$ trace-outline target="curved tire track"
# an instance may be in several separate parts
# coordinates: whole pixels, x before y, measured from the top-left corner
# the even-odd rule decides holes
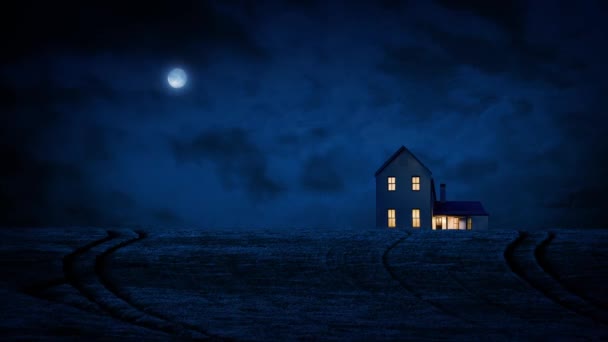
[[[63,278],[57,278],[53,279],[43,282],[36,283],[27,287],[22,290],[29,295],[45,299],[47,298],[42,293],[54,287],[59,286],[70,283],[68,279],[64,276]],[[107,232],[106,236],[100,239],[95,240],[86,244],[78,248],[63,258],[63,271],[65,275],[66,261],[69,265],[69,263],[73,262],[74,257],[87,251],[99,245],[109,241],[118,236],[118,235],[113,232]]]
[[[419,300],[429,305],[441,313],[445,315],[450,316],[455,318],[466,322],[474,326],[479,326],[478,323],[467,318],[463,317],[456,312],[445,308],[444,306],[432,300],[427,299],[423,297],[420,293],[416,291],[398,276],[390,264],[388,260],[388,256],[392,249],[393,249],[398,245],[411,236],[411,232],[406,235],[400,238],[393,243],[389,246],[387,248],[383,254],[382,258],[382,262],[384,267],[391,277],[394,280],[399,283],[400,286]]]
[[[128,301],[116,295],[115,289],[104,276],[104,259],[119,249],[143,239],[146,235],[139,232],[136,237],[120,241],[118,244],[111,245],[96,255],[89,255],[95,252],[94,248],[100,247],[121,237],[118,232],[108,231],[108,236],[78,248],[64,257],[63,268],[65,279],[86,298],[114,318],[128,323],[182,338],[202,340],[216,339],[215,337],[187,327],[182,324],[174,322],[155,316],[143,311]]]
[[[543,256],[543,251],[550,243],[554,239],[554,234],[549,233],[541,242],[528,252],[528,265],[526,265],[526,260],[519,260],[519,250],[523,250],[523,244],[526,239],[529,239],[529,234],[525,232],[520,231],[517,238],[508,244],[504,252],[504,258],[511,271],[515,274],[527,284],[558,305],[585,318],[590,319],[597,323],[608,325],[608,318],[605,313],[598,310],[574,293],[562,286],[560,282],[555,280],[553,276],[542,266],[546,261]]]
[[[596,301],[592,298],[585,294],[579,291],[572,288],[562,281],[561,277],[556,270],[552,267],[548,261],[547,254],[547,249],[556,236],[555,232],[549,232],[547,238],[540,244],[539,244],[535,250],[535,256],[540,267],[548,274],[565,289],[579,297],[590,305],[591,305],[602,311],[608,310],[608,306],[605,305]]]
[[[115,296],[137,310],[146,314],[164,321],[178,325],[175,329],[179,328],[178,333],[182,330],[190,330],[217,340],[225,340],[212,334],[201,328],[191,324],[180,322],[176,322],[161,314],[154,312],[135,302],[121,292],[118,286],[112,283],[107,276],[106,268],[107,262],[112,253],[116,252],[118,250],[141,240],[147,237],[146,233],[142,231],[134,231],[138,235],[131,239],[123,241],[122,242],[107,249],[95,257],[95,272],[102,285]]]

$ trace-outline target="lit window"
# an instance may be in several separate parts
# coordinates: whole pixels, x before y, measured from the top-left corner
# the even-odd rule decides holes
[[[396,189],[396,177],[388,177],[388,191],[395,191]]]
[[[418,176],[413,176],[412,179],[412,190],[415,191],[419,191],[420,189],[420,177]]]
[[[436,218],[436,229],[442,229],[443,227],[443,223],[442,225],[443,218],[439,216],[437,217]]]
[[[392,228],[396,227],[396,218],[395,209],[388,209],[388,227]]]
[[[459,218],[457,217],[448,217],[448,229],[458,229],[459,227]]]
[[[467,219],[467,230],[471,230],[472,228],[472,219],[473,218],[469,217]]]
[[[415,228],[419,228],[420,226],[420,209],[413,209],[412,212],[412,226]]]

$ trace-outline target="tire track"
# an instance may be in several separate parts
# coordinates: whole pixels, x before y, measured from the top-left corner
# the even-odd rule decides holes
[[[87,299],[115,319],[156,331],[191,340],[210,340],[215,338],[206,334],[186,329],[180,324],[156,317],[144,312],[118,296],[106,286],[107,280],[101,274],[103,270],[103,262],[98,262],[117,250],[144,238],[145,234],[137,233],[136,237],[122,241],[118,244],[112,245],[99,254],[87,258],[87,254],[93,253],[93,249],[120,237],[119,233],[112,231],[108,231],[108,236],[102,239],[97,240],[78,248],[64,257],[63,264],[64,276],[68,283]],[[79,263],[86,262],[84,270],[77,270]],[[89,283],[84,281],[91,278],[95,279]],[[90,274],[84,273],[88,271]]]
[[[78,299],[82,298],[79,291],[74,288],[65,278],[57,278],[34,284],[22,289],[22,292],[33,297],[52,302],[70,306],[70,307],[90,313],[101,315],[104,315],[104,311],[95,303],[90,301],[85,298],[81,301],[71,297],[71,293],[65,292],[71,290],[75,291]]]
[[[51,289],[65,285],[75,289],[65,275],[66,259],[69,263],[75,254],[77,254],[93,248],[109,241],[116,237],[117,235],[113,233],[106,232],[106,236],[102,238],[92,241],[84,245],[79,247],[67,255],[63,257],[62,269],[64,276],[60,278],[54,278],[46,281],[38,282],[22,288],[22,292],[26,294],[37,298],[70,306],[71,307],[91,313],[99,314],[103,314],[103,310],[94,302],[87,298],[88,302],[84,302],[92,306],[91,308],[78,303],[67,301],[63,297],[55,298],[47,292]],[[77,289],[75,290],[81,294]]]
[[[593,306],[600,310],[608,310],[608,306],[598,302],[584,293],[576,290],[562,281],[561,277],[555,269],[551,267],[548,261],[547,254],[547,249],[556,236],[555,232],[549,232],[547,238],[540,244],[539,244],[535,250],[535,256],[540,267],[565,289],[579,297],[587,302],[588,304]]]
[[[63,278],[57,278],[42,282],[36,283],[23,289],[25,293],[36,297],[45,299],[47,298],[41,294],[53,287],[64,285],[69,283],[68,279],[64,276]],[[106,236],[100,239],[95,240],[84,245],[76,249],[67,255],[63,259],[63,270],[65,275],[66,260],[68,262],[72,262],[75,255],[81,254],[99,245],[109,241],[113,239],[119,235],[113,232],[107,232]]]
[[[546,249],[556,237],[555,232],[549,232],[546,238],[534,249],[534,255],[538,264],[544,272],[553,278],[553,280],[570,293],[576,296],[585,302],[586,306],[591,306],[595,308],[579,308],[586,312],[590,312],[598,317],[594,317],[605,324],[608,323],[608,317],[605,311],[607,308],[606,306],[596,302],[593,299],[582,293],[573,289],[562,281],[557,271],[550,266],[547,258]]]
[[[90,242],[77,248],[73,251],[63,257],[63,265],[64,280],[74,288],[98,309],[104,311],[102,307],[90,296],[83,292],[82,288],[78,282],[76,274],[74,270],[75,260],[77,257],[98,246],[108,242],[118,237],[118,233],[111,231],[106,231],[107,235],[104,237]]]
[[[411,233],[407,233],[407,235],[400,238],[393,243],[389,246],[387,248],[383,254],[382,258],[382,262],[384,267],[391,277],[394,280],[400,284],[400,286],[419,300],[431,306],[436,310],[445,315],[453,317],[466,322],[474,326],[480,326],[478,323],[465,317],[463,317],[456,312],[446,308],[442,305],[432,300],[424,298],[421,294],[416,291],[398,276],[388,261],[388,256],[391,250],[411,236]]]
[[[520,230],[517,238],[507,245],[504,254],[505,261],[513,273],[530,286],[555,303],[569,311],[600,324],[608,325],[608,317],[603,313],[599,311],[574,293],[570,292],[551,276],[541,264],[546,264],[546,259],[542,259],[543,250],[548,246],[555,236],[550,234],[537,245],[534,249],[529,251],[529,262],[534,263],[531,265],[525,265],[525,261],[518,260],[516,256],[516,251],[522,248],[524,241],[529,238],[529,234]]]
[[[115,296],[137,310],[146,314],[164,321],[178,325],[181,330],[190,330],[209,337],[215,340],[227,340],[215,335],[214,335],[199,327],[188,323],[180,322],[176,322],[166,316],[155,312],[135,302],[126,295],[124,295],[116,285],[111,282],[107,275],[106,268],[107,262],[112,253],[113,253],[120,249],[146,238],[148,234],[143,231],[133,231],[138,235],[131,239],[123,241],[107,249],[95,257],[95,273],[103,286]]]

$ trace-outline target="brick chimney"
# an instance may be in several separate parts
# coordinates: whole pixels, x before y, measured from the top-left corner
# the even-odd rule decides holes
[[[446,200],[446,185],[443,183],[441,183],[440,186],[440,202],[445,202]]]

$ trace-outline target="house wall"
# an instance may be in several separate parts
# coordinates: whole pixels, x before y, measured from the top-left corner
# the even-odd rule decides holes
[[[489,220],[488,216],[472,216],[472,229],[473,231],[482,230],[488,230]]]
[[[376,226],[386,228],[388,223],[387,216],[387,210],[393,207],[396,211],[396,224],[397,228],[405,228],[412,229],[412,209],[416,208],[420,209],[421,229],[431,229],[432,223],[431,173],[425,168],[408,152],[404,151],[376,177]],[[388,191],[388,182],[387,180],[390,175],[396,177],[396,191]],[[420,191],[412,191],[412,176],[420,176]]]

